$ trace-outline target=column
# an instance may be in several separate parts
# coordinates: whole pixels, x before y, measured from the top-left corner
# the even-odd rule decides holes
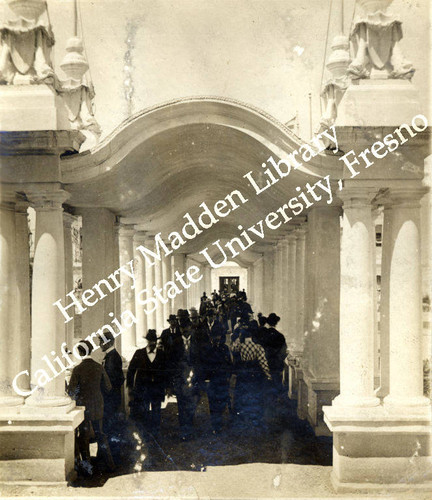
[[[23,398],[15,393],[12,387],[12,380],[18,372],[16,370],[15,355],[20,346],[17,337],[16,317],[17,307],[15,295],[17,290],[17,240],[15,206],[14,201],[15,196],[11,195],[9,199],[2,193],[2,202],[0,206],[0,298],[1,302],[0,313],[1,334],[0,365],[0,407],[21,405]]]
[[[297,299],[296,294],[296,236],[294,232],[290,232],[287,237],[288,249],[288,280],[287,299],[288,331],[288,344],[290,352],[294,353],[300,350],[296,336],[296,303]]]
[[[294,355],[299,356],[303,351],[304,343],[305,321],[305,311],[304,307],[305,293],[305,249],[306,231],[304,227],[300,227],[295,231],[296,241],[296,250],[295,263],[296,273],[295,278],[296,286],[295,284],[296,294],[296,313],[295,344]]]
[[[150,295],[153,293],[152,289],[155,284],[155,265],[151,266],[145,258],[145,287]],[[154,311],[152,312],[146,313],[147,323],[147,329],[152,329],[156,330],[156,312]],[[145,247],[154,252],[155,248],[154,236],[148,236],[148,239],[145,240]]]
[[[61,312],[53,304],[60,299],[65,304],[65,263],[63,217],[62,203],[68,198],[68,193],[60,189],[53,191],[26,193],[36,212],[35,250],[33,266],[32,299],[32,345],[31,376],[32,384],[40,387],[25,401],[28,406],[53,407],[68,406],[72,402],[65,394],[65,380],[63,371],[49,381],[48,365],[44,359],[49,359],[61,353],[61,346],[65,339],[65,319]]]
[[[118,229],[115,225],[115,215],[107,209],[95,208],[79,209],[82,217],[82,275],[83,291],[90,289],[101,280],[105,279],[119,267],[119,259],[116,254],[116,233]],[[82,313],[82,337],[84,338],[92,333],[97,331],[106,324],[110,325],[113,319],[109,314],[115,312],[115,317],[119,318],[121,311],[115,310],[115,296],[116,292],[112,292]],[[103,356],[102,351],[98,349],[95,353],[96,358],[101,361]],[[121,347],[124,345],[121,335],[119,338]],[[122,293],[120,288],[118,295]]]
[[[28,202],[18,201],[15,205],[16,237],[16,261],[17,265],[16,269],[17,277],[17,312],[16,323],[18,327],[17,338],[18,348],[15,355],[17,359],[17,366],[18,372],[25,370],[30,370],[31,350],[31,329],[30,306],[30,275],[29,230],[27,209],[29,205]],[[24,378],[19,385],[24,389],[30,388],[29,378]]]
[[[368,188],[354,188],[350,189],[346,187],[343,192],[339,194],[343,201],[343,225],[341,249],[340,343],[340,395],[334,400],[334,404],[346,406],[375,406],[379,404],[379,400],[374,395],[374,357],[373,353],[374,341],[374,285],[373,258],[371,241],[375,240],[375,232],[372,221],[371,201],[375,193]]]
[[[164,284],[172,280],[172,275],[171,256],[166,257],[162,258],[162,279]],[[173,309],[172,305],[174,300],[168,298],[168,302],[164,305],[163,309],[164,313],[164,321],[166,322]]]
[[[253,266],[254,270],[253,277],[254,298],[253,299],[253,308],[256,318],[258,313],[263,311],[263,257],[261,257],[255,261]]]
[[[71,214],[64,212],[63,215],[64,237],[65,243],[65,295],[74,289],[73,272],[73,260],[72,237],[72,224],[75,219]],[[74,342],[74,319],[66,323],[66,343],[68,348],[72,349]],[[74,316],[74,312],[70,310],[69,316]]]
[[[134,244],[133,239],[135,232],[133,226],[124,225],[120,224],[118,228],[119,244],[119,265],[129,267],[129,262],[134,259]],[[122,313],[127,310],[131,311],[135,317],[135,290],[132,288],[133,284],[133,279],[124,273],[120,273],[121,286],[120,291],[121,309]],[[120,338],[123,356],[129,357],[134,350],[136,343],[136,323],[129,327],[122,320],[122,325],[125,329]]]
[[[273,308],[273,300],[274,268],[274,247],[269,247],[269,249],[265,251],[264,256],[264,274],[263,278],[264,288],[263,295],[264,293],[263,302],[263,311],[262,311],[265,316],[271,313]]]
[[[211,271],[212,269],[210,265],[205,265],[204,268],[204,276],[205,290],[207,294],[208,297],[211,298],[211,294],[213,291],[211,284]]]
[[[423,396],[423,382],[421,294],[422,285],[421,276],[420,201],[425,192],[424,188],[401,189],[391,189],[390,195],[393,202],[392,213],[392,238],[393,248],[390,266],[389,299],[389,358],[390,390],[389,394],[384,400],[386,405],[407,406],[426,406],[430,404],[429,399]]]
[[[172,273],[174,274],[177,270],[180,274],[185,273],[186,262],[186,258],[185,254],[179,253],[175,253],[172,257]],[[173,300],[173,313],[176,314],[178,309],[182,309],[186,308],[186,291],[183,289],[181,294],[177,294]],[[203,279],[206,279],[206,273],[205,276]]]
[[[166,318],[164,318],[164,312],[163,305],[159,300],[155,311],[156,329],[159,335],[165,327]],[[163,286],[162,265],[162,261],[157,260],[156,258],[154,267],[155,281],[155,287],[161,290]]]
[[[281,318],[280,326],[279,327],[281,331],[284,335],[288,345],[289,339],[289,324],[290,320],[289,315],[289,308],[288,304],[289,296],[289,270],[288,266],[289,262],[288,251],[289,253],[288,242],[286,237],[280,242],[281,250],[281,288],[280,292],[281,296],[280,307],[278,314]]]
[[[144,231],[138,230],[135,227],[135,232],[133,238],[134,265],[136,284],[135,295],[135,314],[137,322],[136,323],[136,339],[135,343],[138,347],[142,343],[147,331],[147,317],[144,311],[144,307],[137,299],[143,297],[145,300],[145,295],[140,293],[142,290],[146,289],[145,260],[141,252],[136,251],[138,246],[145,245],[146,236]]]
[[[386,201],[384,206],[382,238],[381,282],[380,315],[380,385],[376,393],[379,397],[383,398],[389,394],[390,385],[389,374],[389,318],[390,267],[391,263],[391,256],[393,248],[392,235],[392,206],[390,202]]]
[[[272,311],[273,311],[280,316],[282,321],[283,316],[287,317],[286,316],[286,312],[283,307],[283,299],[282,301],[283,293],[283,264],[282,259],[283,255],[282,241],[279,241],[275,246],[274,253],[275,251],[274,268],[274,282],[273,286],[275,291]]]

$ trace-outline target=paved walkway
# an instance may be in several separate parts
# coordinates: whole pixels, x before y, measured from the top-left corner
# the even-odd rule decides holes
[[[207,398],[203,397],[196,414],[196,434],[191,441],[181,443],[178,438],[177,405],[171,402],[163,412],[163,421],[160,439],[142,442],[131,426],[125,433],[120,448],[119,469],[113,474],[105,473],[101,465],[95,460],[95,475],[89,479],[80,479],[70,486],[40,487],[10,487],[0,486],[0,497],[39,498],[85,497],[90,498],[151,498],[232,499],[253,498],[257,499],[276,498],[373,498],[369,496],[339,496],[335,494],[330,483],[332,442],[330,438],[316,438],[308,424],[297,418],[294,403],[288,400],[278,407],[268,408],[266,424],[257,428],[227,418],[224,432],[218,436],[213,436],[209,420]],[[406,499],[415,498],[407,494]],[[386,495],[378,498],[392,498]]]

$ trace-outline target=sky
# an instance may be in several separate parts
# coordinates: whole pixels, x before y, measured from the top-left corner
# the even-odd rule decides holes
[[[262,109],[284,123],[298,113],[301,137],[309,138],[309,92],[312,96],[313,129],[317,126],[320,114],[319,92],[321,87],[324,55],[328,59],[332,38],[341,32],[340,0],[174,0],[79,0],[79,33],[84,41],[92,79],[96,92],[96,116],[106,137],[131,114],[159,103],[182,97],[206,95],[234,98]],[[413,82],[419,87],[422,107],[428,110],[430,45],[429,0],[394,0],[392,7],[401,17],[405,37],[402,44],[406,57],[412,61],[417,69]],[[64,56],[66,40],[74,33],[73,0],[47,0],[56,40],[53,63],[61,76],[59,64]],[[347,35],[353,16],[354,0],[344,0],[344,28]],[[329,22],[328,43],[326,48],[327,26]],[[132,88],[131,100],[125,97]],[[330,3],[332,8],[329,20]]]

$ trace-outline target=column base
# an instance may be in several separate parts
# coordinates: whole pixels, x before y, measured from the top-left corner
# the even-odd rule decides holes
[[[14,396],[2,396],[4,397],[0,397],[0,411],[5,408],[14,407],[22,405],[24,401],[24,397]]]
[[[333,434],[333,484],[338,492],[376,491],[422,489],[426,490],[432,486],[432,464],[431,439],[432,435],[430,407],[419,408],[389,409],[384,406],[372,407],[343,407],[335,404],[334,406],[324,407],[325,421]]]
[[[74,406],[61,414],[57,412],[49,414],[44,409],[41,413],[35,407],[30,414],[24,406],[10,410],[8,415],[2,413],[0,417],[0,440],[2,444],[0,451],[0,483],[21,485],[28,484],[58,485],[73,480],[75,476],[74,465],[75,452],[74,448],[75,438],[75,429],[84,420],[84,408]]]
[[[23,411],[29,414],[33,414],[36,408],[40,413],[47,409],[49,413],[65,413],[71,410],[75,406],[75,402],[71,400],[71,398],[67,396],[42,396],[35,393],[27,398],[23,407]]]
[[[360,397],[350,397],[338,395],[333,402],[333,406],[352,407],[358,408],[359,407],[375,407],[380,405],[380,399],[374,396],[366,397],[358,398]]]
[[[424,396],[412,397],[396,397],[389,395],[384,398],[383,402],[386,406],[397,407],[419,407],[430,406],[430,399]]]
[[[302,390],[302,395],[299,401],[302,407],[301,414],[305,415],[308,421],[312,427],[316,436],[331,436],[331,433],[324,420],[323,405],[329,405],[339,393],[339,379],[336,378],[322,379],[315,378],[309,371],[303,371],[303,383],[305,386]]]

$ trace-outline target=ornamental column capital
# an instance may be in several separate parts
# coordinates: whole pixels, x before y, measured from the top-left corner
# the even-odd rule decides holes
[[[135,232],[133,236],[133,240],[138,244],[144,244],[148,237],[147,233],[145,230],[139,229],[135,226]]]
[[[50,211],[61,210],[63,203],[71,196],[68,192],[62,189],[57,189],[55,190],[42,190],[26,192],[27,199],[28,199],[32,207],[37,211]]]
[[[396,206],[407,208],[415,208],[420,207],[420,200],[429,190],[426,186],[422,186],[412,187],[408,186],[406,187],[390,188],[387,194],[387,205],[392,206]]]
[[[133,225],[129,225],[120,223],[116,225],[116,230],[120,238],[121,237],[133,237],[136,231],[135,230]]]
[[[370,207],[372,204],[372,200],[376,197],[377,193],[377,189],[372,187],[366,186],[360,186],[356,187],[353,186],[349,187],[344,187],[343,191],[339,192],[338,196],[343,202],[343,206],[344,210],[351,208],[359,208]]]
[[[66,229],[71,229],[72,225],[75,221],[75,217],[71,214],[67,212],[63,212],[63,224]]]

